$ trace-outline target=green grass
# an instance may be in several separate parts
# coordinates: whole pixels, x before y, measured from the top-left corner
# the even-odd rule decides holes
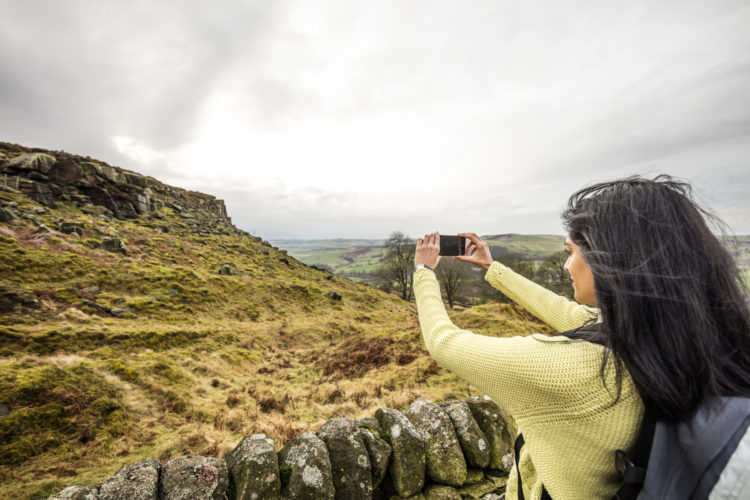
[[[413,305],[371,287],[315,270],[258,239],[245,235],[200,237],[191,233],[171,209],[163,209],[158,223],[170,229],[166,234],[152,228],[153,218],[105,222],[64,204],[39,216],[52,229],[60,219],[84,222],[83,235],[39,234],[27,221],[0,225],[0,265],[9,270],[0,276],[3,312],[0,316],[0,400],[11,412],[0,420],[0,488],[8,498],[26,498],[53,493],[68,485],[101,482],[123,465],[147,458],[171,459],[188,453],[223,457],[245,434],[266,433],[279,448],[295,434],[318,428],[328,417],[371,417],[379,406],[402,408],[421,396],[437,401],[464,396],[473,389],[433,363],[424,349]],[[109,253],[99,247],[103,235],[117,235],[126,243],[128,255]],[[0,188],[0,198],[25,210],[38,206],[22,195]],[[518,322],[502,311],[487,311],[498,316],[491,325],[515,332]],[[327,251],[341,260],[354,251],[361,257],[379,249]],[[346,263],[358,272],[374,265],[373,258]],[[456,319],[479,326],[480,321],[465,312]],[[218,275],[219,268],[226,263],[235,270],[235,275]],[[343,296],[342,302],[326,297],[331,290]],[[111,311],[128,311],[116,317]]]

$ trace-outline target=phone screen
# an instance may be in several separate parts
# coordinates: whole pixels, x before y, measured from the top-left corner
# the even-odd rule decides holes
[[[440,235],[440,251],[439,255],[444,256],[452,256],[463,255],[465,254],[466,240],[464,237],[454,236],[446,236]]]

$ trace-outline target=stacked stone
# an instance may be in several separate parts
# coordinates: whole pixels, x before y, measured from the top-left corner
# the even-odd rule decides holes
[[[206,499],[255,500],[263,499],[330,500],[393,499],[449,500],[472,499],[495,500],[502,499],[511,463],[511,432],[501,409],[486,395],[438,405],[426,400],[415,401],[404,413],[388,408],[377,409],[375,417],[355,421],[344,418],[329,419],[316,433],[307,432],[294,438],[276,454],[273,441],[260,434],[245,438],[223,459],[192,456],[181,457],[163,464],[156,460],[148,460],[124,467],[102,485],[72,486],[49,498],[53,500],[117,500],[134,498],[152,500]]]

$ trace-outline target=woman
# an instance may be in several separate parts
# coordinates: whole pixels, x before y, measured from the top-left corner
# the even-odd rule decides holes
[[[450,322],[441,299],[439,286],[432,270],[438,265],[439,237],[435,232],[418,241],[415,259],[414,289],[425,343],[433,358],[490,396],[515,417],[526,443],[508,480],[507,499],[520,498],[516,473],[522,474],[523,498],[537,500],[545,489],[553,499],[607,499],[617,493],[620,479],[614,467],[615,450],[633,451],[645,408],[658,420],[681,420],[690,416],[706,398],[719,395],[750,395],[750,315],[737,265],[719,240],[711,233],[704,219],[705,213],[692,200],[689,186],[663,175],[651,180],[635,177],[585,188],[571,196],[563,218],[569,234],[565,243],[569,255],[565,268],[573,278],[576,303],[553,294],[492,259],[488,245],[473,233],[461,234],[471,240],[469,255],[456,258],[487,269],[486,279],[495,287],[564,335],[503,338],[484,337],[458,328]],[[597,323],[595,328],[572,330],[588,323]]]

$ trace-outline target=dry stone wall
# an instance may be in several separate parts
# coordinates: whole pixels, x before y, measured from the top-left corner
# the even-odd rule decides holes
[[[513,432],[498,405],[487,396],[475,396],[463,400],[436,404],[426,400],[415,401],[404,413],[388,408],[378,409],[374,417],[357,420],[342,418],[329,419],[316,433],[307,432],[293,438],[276,454],[272,440],[262,435],[247,436],[224,459],[208,457],[184,456],[162,464],[157,460],[146,460],[123,468],[101,485],[72,486],[50,496],[49,500],[222,500],[362,500],[403,499],[420,500],[503,499],[508,473],[512,464],[511,441]]]

